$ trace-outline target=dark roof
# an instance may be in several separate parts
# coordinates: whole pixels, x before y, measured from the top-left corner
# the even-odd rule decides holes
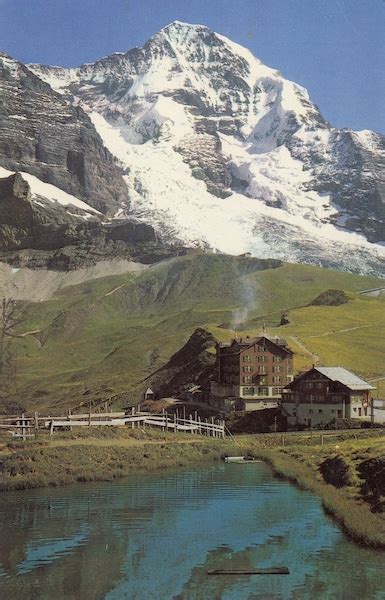
[[[252,338],[247,336],[243,338],[235,338],[230,342],[223,342],[218,343],[219,348],[229,348],[234,345],[243,347],[241,349],[245,349],[255,344],[260,344],[261,340],[266,340],[271,343],[279,347],[283,350],[288,353],[292,353],[291,349],[287,345],[287,341],[284,339],[277,336],[270,336],[266,334],[263,334],[259,336]]]

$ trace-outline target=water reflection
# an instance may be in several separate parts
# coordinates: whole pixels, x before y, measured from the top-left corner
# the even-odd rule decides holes
[[[308,598],[384,600],[385,578],[381,553],[361,548],[349,542],[323,512],[318,498],[274,477],[266,464],[255,464],[216,466],[195,471],[181,471],[132,478],[115,483],[89,484],[56,490],[42,490],[8,494],[0,497],[0,519],[3,524],[0,542],[0,598],[20,598],[92,600],[105,598],[109,600],[133,599],[182,600],[304,599]],[[208,569],[260,567],[285,564],[290,570],[289,576],[207,576]]]

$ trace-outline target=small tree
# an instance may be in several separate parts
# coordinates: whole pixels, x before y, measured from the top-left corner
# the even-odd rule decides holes
[[[16,332],[18,325],[25,321],[24,313],[26,305],[17,300],[10,298],[2,298],[0,308],[0,390],[9,396],[12,383],[15,383],[15,356],[13,346],[14,339],[19,337]]]

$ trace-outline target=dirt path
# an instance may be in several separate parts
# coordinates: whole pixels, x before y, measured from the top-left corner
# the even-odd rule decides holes
[[[316,338],[323,337],[331,335],[339,334],[340,333],[344,333],[364,328],[373,327],[377,325],[373,324],[366,324],[364,325],[356,326],[343,329],[339,330],[334,330],[325,332],[321,334],[307,336],[310,338]]]
[[[109,296],[113,294],[124,287],[127,284],[125,283],[123,284],[122,284],[117,287],[116,287],[110,291],[104,294],[104,298],[105,297]]]
[[[307,354],[312,358],[314,362],[318,360],[318,356],[317,354],[310,351],[300,339],[296,336],[289,336],[289,340],[290,339],[295,343]]]

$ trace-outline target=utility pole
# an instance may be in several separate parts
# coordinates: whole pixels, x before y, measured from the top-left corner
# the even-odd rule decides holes
[[[372,397],[368,399],[370,403],[371,411],[371,426],[373,429],[374,425],[374,398]]]

